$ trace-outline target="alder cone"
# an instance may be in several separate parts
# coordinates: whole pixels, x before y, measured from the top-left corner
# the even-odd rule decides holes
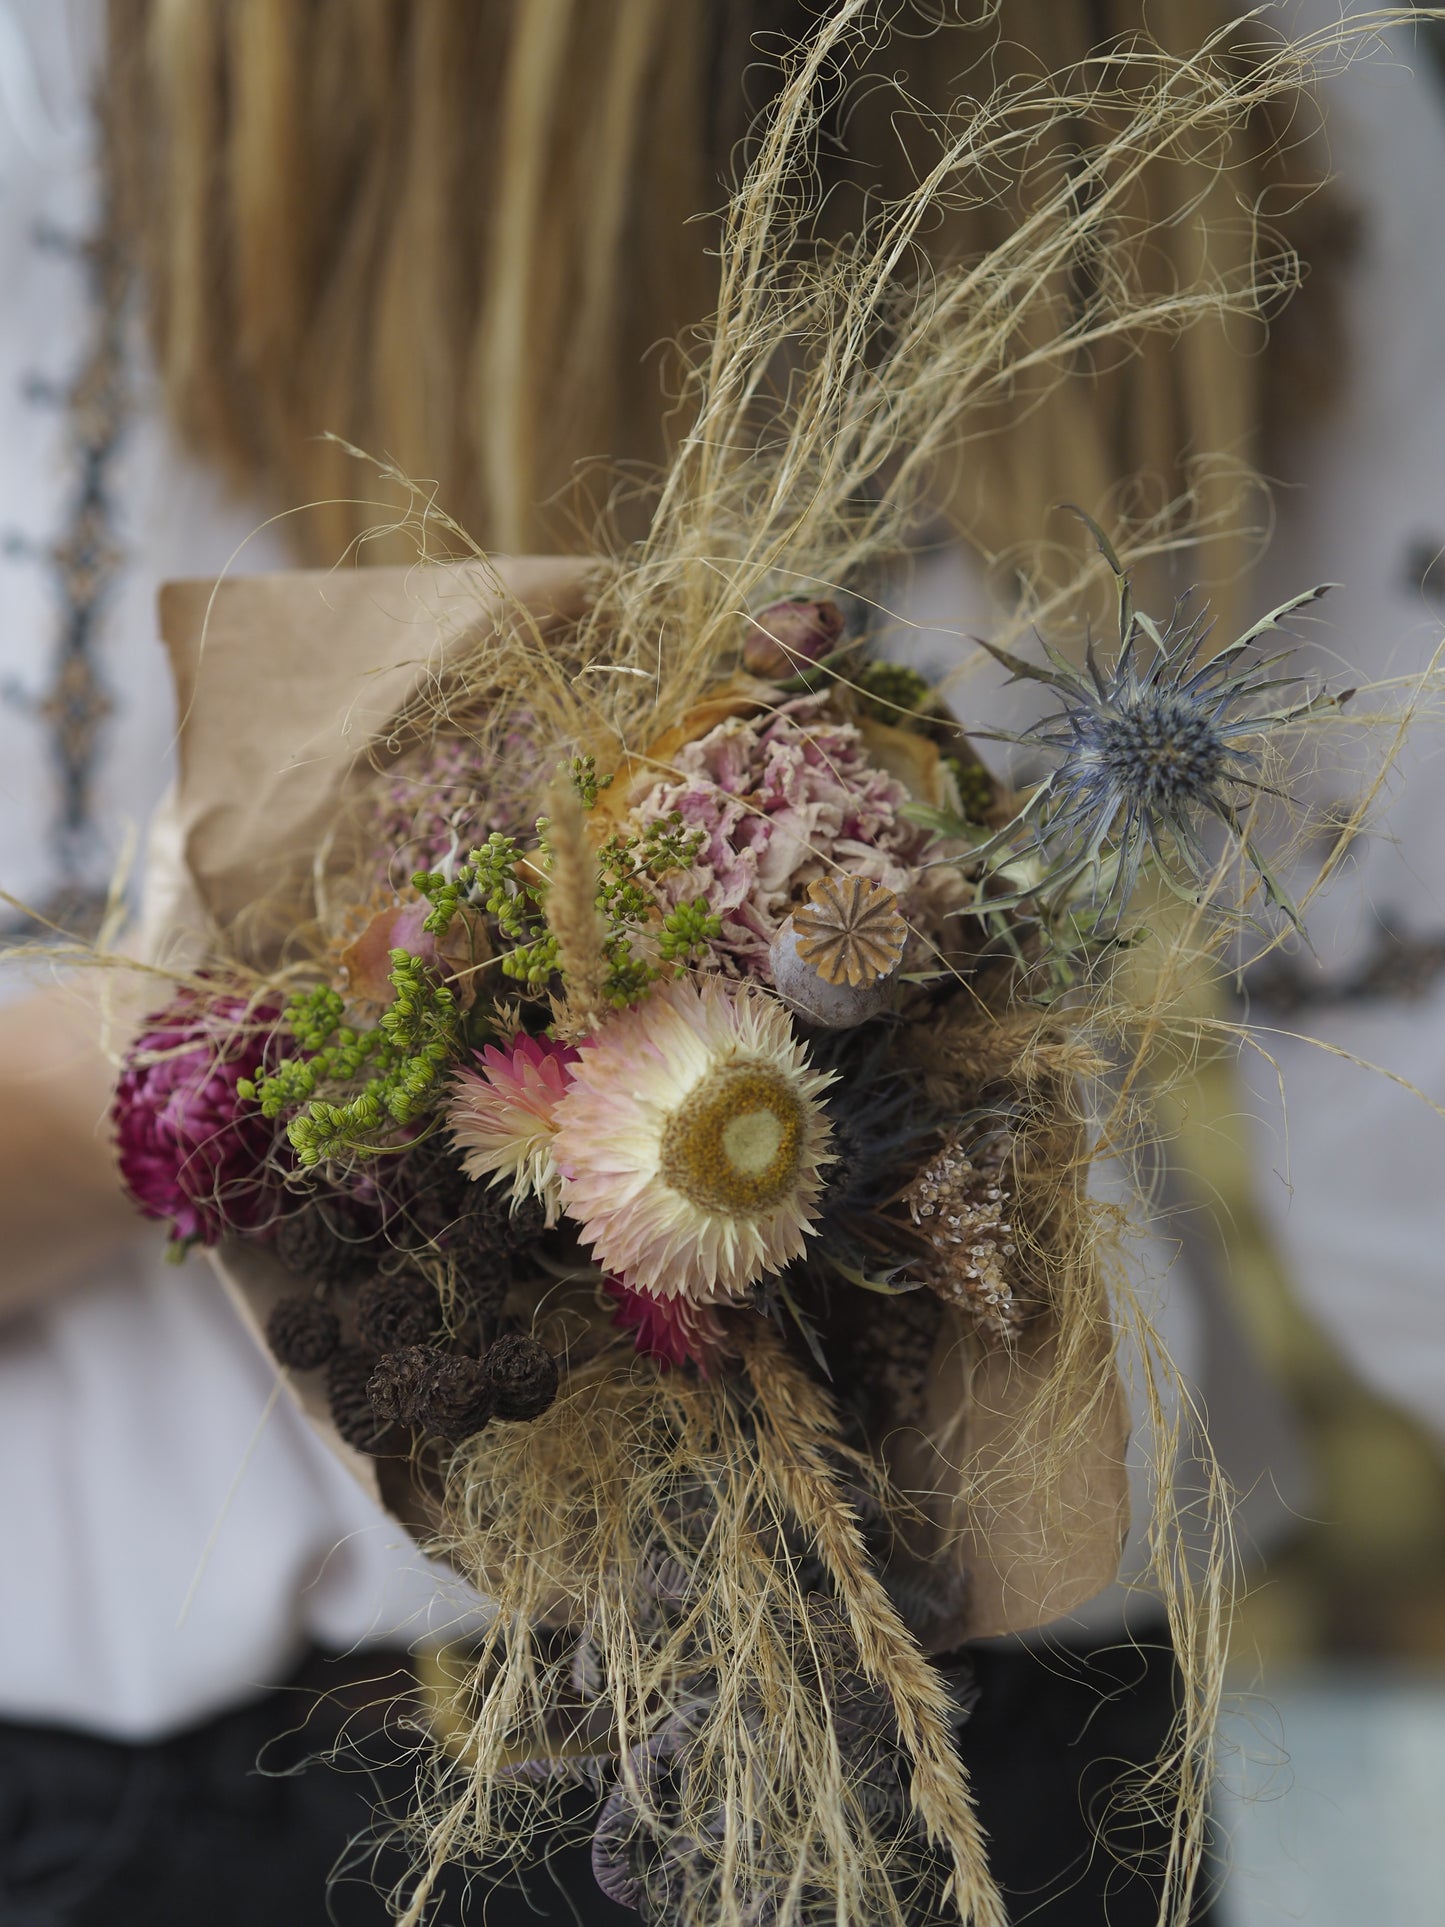
[[[437,1332],[441,1323],[440,1305],[435,1288],[424,1278],[413,1272],[399,1277],[374,1279],[360,1290],[356,1299],[357,1329],[364,1344],[377,1353],[385,1354],[428,1342]]]
[[[495,1409],[494,1390],[480,1361],[464,1356],[442,1357],[420,1406],[420,1422],[428,1432],[450,1442],[458,1442],[479,1432],[492,1417]]]
[[[377,1362],[374,1354],[359,1346],[343,1346],[333,1355],[328,1368],[327,1389],[332,1419],[342,1439],[357,1450],[376,1456],[388,1453],[395,1442],[390,1424],[374,1410],[368,1395],[368,1385]]]
[[[277,1300],[266,1323],[266,1340],[278,1363],[287,1369],[301,1371],[315,1370],[326,1364],[336,1352],[340,1341],[340,1322],[330,1309],[313,1297],[294,1295]]]
[[[550,1407],[558,1393],[559,1375],[556,1361],[538,1339],[522,1334],[504,1334],[487,1349],[483,1363],[495,1400],[496,1415],[503,1419],[528,1420],[538,1417]]]

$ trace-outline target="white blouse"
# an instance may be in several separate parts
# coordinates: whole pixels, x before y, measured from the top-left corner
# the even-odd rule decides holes
[[[1256,979],[1251,1014],[1276,1064],[1248,1052],[1243,1060],[1263,1202],[1297,1288],[1346,1356],[1375,1387],[1445,1435],[1445,1116],[1445,896],[1445,208],[1445,44],[1392,35],[1389,58],[1359,63],[1333,83],[1326,98],[1340,187],[1360,211],[1359,251],[1345,288],[1346,359],[1337,399],[1299,441],[1278,497],[1278,526],[1258,588],[1262,608],[1297,586],[1323,579],[1338,584],[1305,629],[1301,668],[1338,688],[1418,676],[1441,658],[1396,759],[1337,878],[1311,905],[1306,919],[1319,964],[1301,955],[1283,972]],[[1364,725],[1371,710],[1400,707],[1399,692],[1364,692],[1356,732],[1336,738],[1298,787],[1318,817],[1364,798],[1391,747],[1392,728]],[[1294,878],[1298,890],[1329,845],[1322,828]]]
[[[139,1227],[124,1245],[31,1313],[0,1324],[0,1719],[63,1723],[133,1740],[159,1736],[283,1680],[311,1639],[334,1649],[443,1633],[465,1603],[309,1434],[204,1262],[166,1263],[159,1228]],[[169,777],[174,720],[167,665],[156,636],[155,589],[165,577],[284,566],[284,545],[175,447],[164,429],[129,315],[118,368],[132,393],[119,412],[75,407],[72,392],[105,336],[105,305],[83,245],[97,228],[97,183],[85,90],[103,22],[102,1],[0,0],[0,541],[0,886],[29,905],[78,904],[106,887],[129,832],[142,830]],[[6,994],[25,989],[5,971]]]

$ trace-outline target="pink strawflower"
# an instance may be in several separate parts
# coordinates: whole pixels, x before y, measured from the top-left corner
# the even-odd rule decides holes
[[[561,1204],[604,1270],[634,1290],[706,1303],[734,1300],[753,1282],[801,1255],[818,1215],[824,1168],[831,1163],[828,1122],[818,1100],[834,1079],[813,1069],[781,1003],[751,986],[731,986],[713,975],[699,982],[683,977],[653,989],[642,1003],[610,1020],[578,1052],[548,1148],[561,1175]]]
[[[447,1121],[457,1148],[463,1152],[462,1169],[473,1179],[487,1178],[493,1186],[510,1179],[514,1204],[531,1195],[544,1202],[547,1226],[555,1224],[560,1208],[560,1179],[553,1155],[557,1113],[579,1054],[573,1046],[520,1034],[506,1051],[489,1045],[479,1055],[481,1071],[460,1071],[454,1083]]]
[[[265,1224],[274,1211],[279,1174],[274,1165],[278,1128],[237,1092],[238,1083],[275,1058],[279,1011],[236,995],[186,990],[166,1010],[153,1017],[128,1052],[111,1108],[120,1173],[127,1190],[145,1216],[171,1223],[172,1243],[214,1245],[225,1233],[252,1231]]]
[[[680,774],[658,782],[634,809],[628,827],[637,831],[677,810],[688,828],[706,833],[694,865],[663,877],[657,889],[664,911],[704,896],[723,928],[712,949],[728,974],[768,978],[770,944],[790,911],[816,879],[837,869],[877,881],[904,898],[918,879],[928,835],[900,814],[911,798],[903,784],[871,762],[858,729],[823,717],[823,699],[806,696],[760,718],[730,718],[678,751],[672,760]]]
[[[704,1377],[725,1344],[721,1322],[714,1309],[682,1298],[661,1299],[649,1293],[635,1291],[616,1279],[607,1278],[603,1285],[615,1304],[614,1326],[633,1332],[636,1352],[669,1367],[679,1367],[688,1362],[696,1363]]]

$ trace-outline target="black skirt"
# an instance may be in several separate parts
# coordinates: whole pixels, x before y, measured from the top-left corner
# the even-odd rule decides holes
[[[419,1723],[408,1716],[407,1675],[372,1657],[364,1664],[314,1660],[289,1687],[157,1745],[129,1746],[47,1728],[0,1725],[0,1925],[21,1927],[385,1927],[392,1916],[381,1896],[408,1870],[405,1853],[385,1841],[389,1822],[406,1816],[413,1795]],[[1154,1633],[1104,1650],[1061,1642],[988,1642],[970,1651],[980,1693],[961,1745],[1014,1927],[1155,1927],[1168,1830],[1127,1804],[1128,1779],[1160,1752],[1175,1711],[1176,1674],[1166,1638]],[[637,1916],[604,1899],[593,1882],[586,1842],[575,1840],[515,1869],[501,1885],[450,1874],[428,1916],[428,1927],[635,1926]],[[1192,1918],[1204,1927],[1210,1912],[1203,1899]],[[579,1807],[571,1817],[584,1832],[588,1815]]]

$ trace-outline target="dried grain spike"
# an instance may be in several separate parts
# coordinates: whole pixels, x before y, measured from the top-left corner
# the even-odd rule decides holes
[[[907,930],[894,892],[874,880],[852,875],[824,877],[810,887],[806,904],[792,914],[798,954],[828,985],[870,986],[893,974],[902,956]]]
[[[565,987],[565,1008],[559,1015],[557,1035],[575,1037],[594,1031],[607,1004],[607,928],[597,906],[598,864],[586,830],[586,814],[569,775],[554,781],[548,796],[549,812],[546,841],[550,859],[543,913],[557,945],[557,962]]]

